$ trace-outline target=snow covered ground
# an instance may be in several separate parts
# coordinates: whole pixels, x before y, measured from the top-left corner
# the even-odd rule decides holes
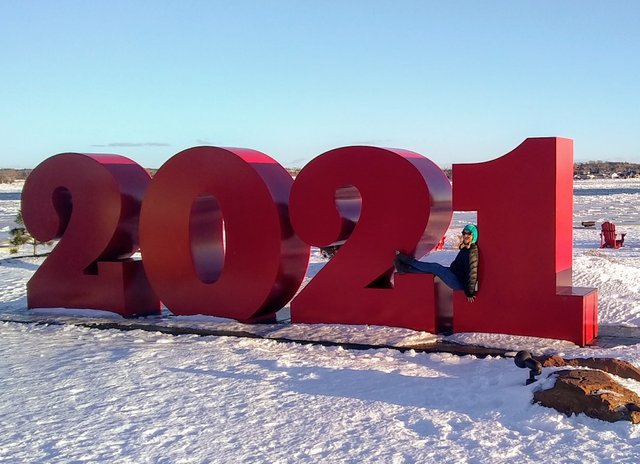
[[[176,336],[140,331],[94,330],[71,325],[42,325],[0,322],[0,463],[66,463],[70,462],[151,463],[261,462],[266,463],[412,463],[416,462],[455,463],[547,462],[551,463],[640,462],[640,427],[625,423],[610,424],[582,416],[567,417],[531,403],[532,391],[542,383],[523,386],[528,373],[515,367],[512,359],[464,357],[387,349],[358,350],[277,342],[273,340],[225,337]],[[603,328],[640,327],[640,181],[609,180],[575,182],[574,285],[599,287],[600,324]],[[616,356],[640,365],[640,345],[582,349],[566,342],[482,334],[456,334],[450,339],[516,350],[527,347],[537,353],[557,352],[570,356]],[[300,336],[404,345],[432,339],[433,335],[401,329],[327,326],[294,328],[284,326],[280,330]],[[0,248],[0,316],[26,314],[25,284],[41,261],[35,258],[11,259],[6,248]],[[582,228],[579,222],[613,220],[626,235],[625,247],[619,250],[600,250],[598,230]],[[0,240],[5,239],[19,205],[19,187],[0,185]],[[235,324],[211,318],[176,318],[174,323],[200,326]],[[470,217],[456,214],[448,235],[453,236]],[[310,275],[322,266],[322,258],[316,252],[310,266]],[[622,380],[626,386],[640,393],[640,383]],[[452,259],[454,251],[439,253],[438,260]],[[90,315],[75,311],[67,314],[76,318]],[[93,317],[114,317],[97,312]]]

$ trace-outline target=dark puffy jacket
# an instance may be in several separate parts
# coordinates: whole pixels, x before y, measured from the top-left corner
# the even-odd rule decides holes
[[[465,294],[469,297],[473,297],[478,277],[478,269],[479,253],[477,243],[472,243],[469,248],[463,247],[460,250],[458,254],[450,266],[451,271],[455,274],[459,281],[465,285]]]

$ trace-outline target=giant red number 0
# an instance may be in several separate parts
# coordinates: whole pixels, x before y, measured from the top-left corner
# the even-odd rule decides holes
[[[234,318],[243,321],[272,321],[276,312],[293,296],[305,275],[310,250],[293,232],[289,223],[287,203],[292,179],[285,169],[267,155],[254,150],[239,148],[194,147],[175,155],[158,170],[148,190],[141,215],[141,241],[144,264],[151,282],[165,304],[174,314],[187,315],[203,314]]]

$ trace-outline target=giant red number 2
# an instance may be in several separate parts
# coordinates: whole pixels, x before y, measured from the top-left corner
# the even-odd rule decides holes
[[[138,250],[138,216],[144,191],[150,180],[148,173],[136,163],[127,158],[116,155],[91,155],[67,153],[51,157],[35,168],[26,181],[22,194],[22,210],[25,226],[37,240],[46,241],[62,238],[51,254],[38,269],[27,285],[27,298],[29,308],[48,307],[87,308],[108,310],[126,316],[155,314],[160,312],[160,303],[146,280],[141,261],[128,259]]]
[[[273,321],[275,313],[293,296],[305,276],[310,250],[292,231],[288,216],[288,197],[293,180],[286,170],[270,157],[258,151],[241,148],[195,147],[179,153],[166,162],[156,173],[146,195],[141,214],[141,245],[144,263],[149,279],[165,304],[174,314],[183,315],[199,314],[233,318],[244,322]]]
[[[453,198],[455,210],[477,210],[480,254],[479,291],[475,302],[468,303],[461,291],[454,294],[454,328],[456,332],[493,332],[570,340],[580,345],[590,342],[597,334],[597,289],[571,287],[572,247],[572,201],[573,149],[571,140],[558,138],[537,138],[527,140],[507,155],[486,163],[453,166]]]
[[[435,332],[436,324],[434,283],[432,275],[395,275],[394,284],[390,281],[393,269],[394,250],[400,250],[412,254],[423,255],[432,249],[446,231],[451,219],[451,186],[444,172],[428,159],[418,154],[404,150],[354,146],[332,150],[312,160],[297,176],[291,193],[290,208],[292,222],[297,233],[310,245],[324,246],[337,241],[347,240],[338,253],[314,278],[291,303],[291,322],[391,325]]]

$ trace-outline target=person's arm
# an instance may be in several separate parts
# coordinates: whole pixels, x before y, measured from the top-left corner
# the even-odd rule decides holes
[[[477,246],[475,246],[470,248],[469,253],[469,276],[465,293],[468,298],[474,298],[475,290],[478,278],[478,267],[479,255]]]

